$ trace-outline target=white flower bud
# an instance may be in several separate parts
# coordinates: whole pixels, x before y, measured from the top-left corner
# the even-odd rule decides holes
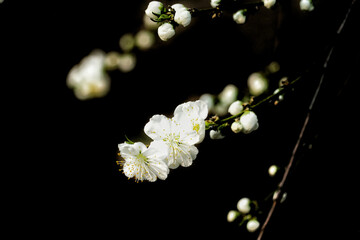
[[[255,113],[251,111],[246,111],[240,118],[240,122],[243,128],[242,132],[246,134],[250,133],[255,130],[257,130],[259,126],[257,117]]]
[[[277,0],[262,0],[264,4],[264,5],[266,8],[270,8],[275,5],[276,1]]]
[[[246,20],[246,16],[244,14],[245,10],[241,10],[237,11],[237,12],[233,14],[233,20],[238,24],[244,24]]]
[[[185,27],[189,25],[191,21],[191,14],[185,7],[183,8],[178,9],[180,10],[176,10],[174,17],[174,21],[181,25]]]
[[[237,133],[241,132],[243,128],[241,124],[241,123],[238,122],[238,121],[234,121],[236,122],[233,122],[231,126],[231,130],[235,133]]]
[[[248,231],[250,232],[254,232],[259,228],[260,224],[256,219],[252,219],[248,221],[247,226],[246,226]]]
[[[273,165],[269,167],[268,172],[271,177],[275,176],[278,170],[278,167],[275,165]]]
[[[237,209],[242,213],[245,214],[249,213],[251,209],[250,204],[251,202],[249,198],[242,198],[238,201],[237,205]]]
[[[279,195],[281,192],[282,191],[278,190],[274,192],[273,196],[273,200],[276,201],[279,197]],[[282,203],[286,200],[287,196],[287,194],[285,191],[281,196],[280,203]]]
[[[227,221],[229,222],[233,222],[239,215],[239,213],[237,211],[233,210],[232,210],[228,212],[227,217]]]
[[[301,0],[299,4],[300,5],[300,9],[304,11],[312,11],[314,10],[314,6],[312,2],[312,0]]]
[[[221,0],[211,0],[211,2],[210,3],[213,8],[215,8],[220,5]]]
[[[174,4],[170,7],[176,11],[180,11],[180,10],[185,8],[186,7],[182,4],[178,3]]]
[[[268,81],[261,73],[255,72],[256,73],[252,73],[248,78],[248,87],[251,94],[255,96],[258,96],[265,92],[268,88]]]
[[[153,19],[157,19],[158,17],[152,13],[158,14],[162,14],[161,13],[164,7],[163,3],[162,3],[158,1],[151,1],[148,5],[147,9],[145,11],[146,15],[151,18]]]
[[[238,100],[234,102],[229,106],[228,112],[232,115],[236,115],[242,112],[243,108],[242,102],[239,100]]]
[[[160,26],[159,26],[158,30],[158,34],[161,40],[166,41],[168,40],[175,35],[175,31],[172,24],[168,23],[165,23]]]
[[[214,140],[220,139],[224,139],[222,138],[226,137],[222,135],[220,131],[212,130],[210,132],[210,138]]]

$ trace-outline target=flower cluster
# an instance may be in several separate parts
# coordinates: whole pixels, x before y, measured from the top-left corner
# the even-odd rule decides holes
[[[227,219],[228,222],[234,222],[239,217],[240,221],[239,225],[246,223],[246,227],[249,232],[254,232],[259,228],[260,224],[256,217],[253,213],[256,213],[258,209],[258,205],[256,201],[253,200],[253,201],[248,198],[244,197],[239,200],[237,204],[237,210],[231,210],[228,212]]]
[[[120,163],[123,167],[122,169],[125,175],[130,178],[134,178],[138,181],[147,180],[153,182],[159,178],[163,180],[166,179],[170,169],[175,169],[180,166],[186,167],[190,166],[198,154],[198,150],[195,145],[202,142],[205,136],[205,120],[208,114],[208,109],[205,102],[199,100],[194,102],[186,102],[176,107],[173,118],[169,118],[163,115],[154,115],[144,127],[144,132],[153,140],[147,148],[145,144],[138,142],[126,142],[119,145],[120,156],[125,160]]]
[[[175,4],[170,7],[166,8],[162,2],[156,1],[151,1],[148,5],[147,9],[145,10],[145,14],[153,21],[159,23],[160,25],[158,29],[158,34],[161,40],[166,41],[173,37],[175,34],[175,27],[179,25],[186,27],[191,23],[192,16],[190,10],[183,5],[179,3]]]

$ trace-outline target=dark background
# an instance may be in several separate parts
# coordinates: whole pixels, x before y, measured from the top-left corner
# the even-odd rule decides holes
[[[257,234],[249,234],[246,230],[226,221],[227,211],[236,208],[237,201],[244,196],[258,200],[262,211],[258,218],[262,224],[271,203],[262,201],[275,189],[280,177],[273,179],[266,174],[270,165],[286,166],[301,129],[310,102],[320,78],[324,61],[331,47],[335,46],[319,96],[314,107],[308,127],[286,186],[287,200],[278,208],[265,234],[264,239],[324,239],[337,233],[354,240],[360,237],[358,183],[358,96],[359,38],[358,34],[359,4],[355,5],[341,36],[335,34],[347,11],[350,1],[315,1],[315,11],[308,13],[300,12],[297,1],[282,1],[272,10],[261,8],[256,14],[249,16],[246,25],[236,25],[229,14],[218,20],[209,20],[207,16],[194,19],[186,31],[179,28],[175,37],[168,42],[159,44],[149,51],[137,53],[137,67],[130,73],[111,72],[112,84],[109,94],[104,98],[85,101],[77,100],[65,82],[68,71],[95,48],[119,51],[118,41],[122,34],[139,30],[147,1],[14,1],[6,0],[0,6],[1,38],[1,78],[4,84],[3,95],[4,131],[11,130],[4,148],[12,154],[3,161],[16,166],[2,170],[10,175],[4,180],[9,213],[9,229],[12,234],[51,238],[55,237],[136,238],[208,237],[255,239]],[[208,138],[199,146],[199,155],[191,167],[174,169],[165,181],[136,183],[123,175],[116,164],[118,150],[117,145],[125,140],[125,134],[135,141],[150,117],[155,114],[171,114],[177,105],[206,92],[218,94],[228,82],[239,86],[241,98],[248,74],[264,69],[274,59],[280,63],[281,69],[277,77],[295,76],[307,69],[311,70],[278,107],[268,104],[257,111],[260,128],[250,135],[230,135],[221,141],[213,141]],[[208,1],[183,1],[186,7],[209,8]],[[271,82],[272,90],[277,85],[277,79]]]

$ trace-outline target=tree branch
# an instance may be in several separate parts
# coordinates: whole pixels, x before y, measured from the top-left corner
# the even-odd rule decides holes
[[[311,112],[320,90],[325,76],[327,67],[332,55],[335,46],[335,42],[329,52],[324,62],[323,67],[323,71],[319,83],[313,96],[311,102],[309,106],[308,111],[298,138],[296,143],[294,147],[288,164],[285,170],[283,177],[278,186],[277,194],[273,199],[273,203],[268,213],[266,220],[262,226],[259,234],[257,240],[261,240],[263,236],[265,230],[275,210],[277,204],[281,198],[284,185],[288,177],[290,170],[292,166],[297,152],[303,137],[304,133],[309,122]],[[353,0],[350,5],[346,14],[343,21],[337,31],[337,37],[340,35],[347,20],[352,8],[356,1],[357,0]]]

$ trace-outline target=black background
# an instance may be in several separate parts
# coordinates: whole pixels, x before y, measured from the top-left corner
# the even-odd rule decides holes
[[[351,1],[315,1],[315,11],[308,13],[300,12],[297,1],[282,1],[272,10],[261,8],[256,14],[249,16],[246,25],[236,25],[229,14],[215,21],[205,17],[194,19],[186,31],[180,27],[173,39],[166,43],[157,44],[151,51],[137,53],[137,67],[130,73],[111,72],[112,84],[109,94],[104,98],[85,101],[77,100],[65,82],[68,71],[95,48],[119,51],[118,40],[123,34],[139,30],[147,3],[142,1],[5,1],[0,6],[1,38],[1,78],[4,84],[3,94],[4,131],[10,132],[4,150],[10,150],[10,156],[3,161],[11,164],[11,172],[4,166],[3,173],[10,173],[4,182],[9,202],[8,228],[12,234],[51,238],[56,237],[136,238],[210,237],[254,239],[257,235],[226,221],[227,211],[236,208],[237,201],[244,196],[260,201],[262,212],[258,217],[262,224],[271,203],[262,201],[276,188],[279,178],[270,178],[266,172],[271,163],[286,166],[299,134],[310,102],[320,78],[324,61],[331,47],[335,44],[320,93],[315,105],[293,169],[286,185],[287,199],[277,210],[265,234],[265,239],[326,238],[338,233],[351,239],[359,238],[358,155],[358,92],[359,42],[358,29],[359,3],[355,5],[341,36],[335,36]],[[116,164],[118,150],[117,145],[125,140],[125,134],[134,140],[140,135],[149,118],[155,114],[171,114],[177,105],[207,92],[218,94],[228,82],[245,89],[247,76],[252,72],[261,70],[274,59],[280,63],[281,70],[278,76],[294,76],[310,68],[311,72],[301,81],[279,106],[267,105],[258,110],[260,129],[249,135],[230,135],[220,141],[213,141],[208,138],[199,146],[199,155],[191,167],[174,169],[165,181],[136,183],[123,175]],[[207,1],[184,1],[185,6],[205,8],[210,6]],[[271,84],[272,90],[277,83],[275,79]]]

